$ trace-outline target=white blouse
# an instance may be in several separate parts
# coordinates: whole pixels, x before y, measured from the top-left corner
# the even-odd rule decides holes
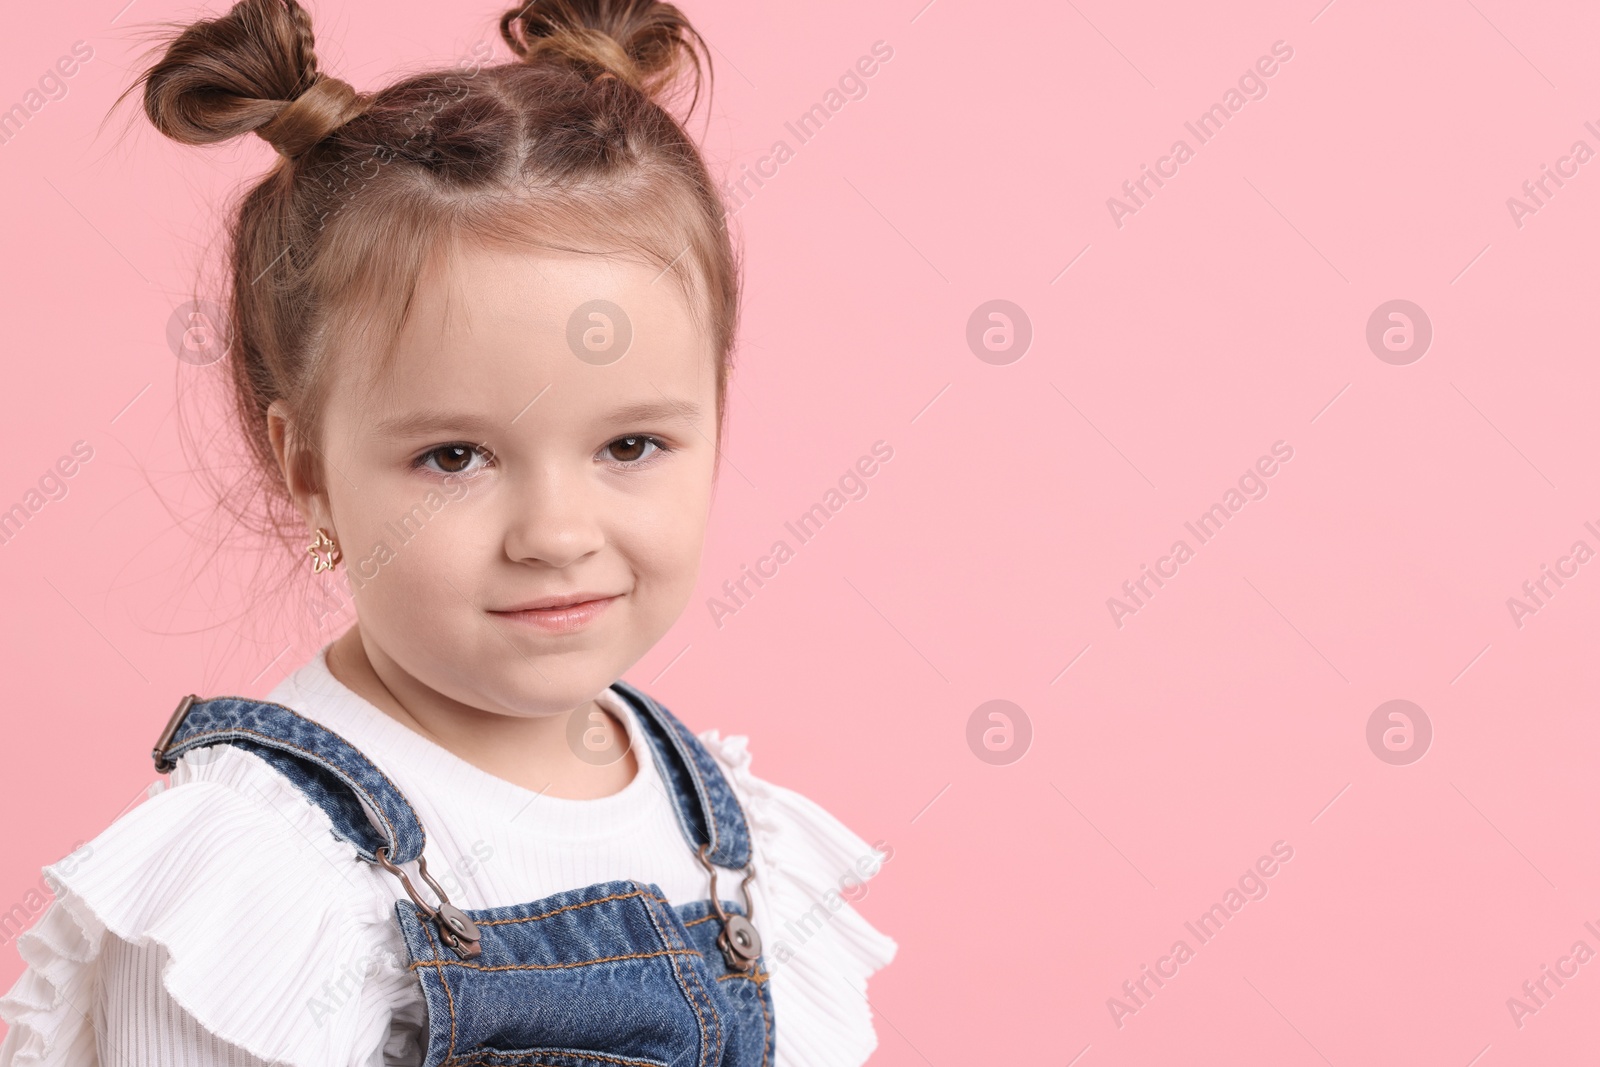
[[[45,870],[58,894],[38,922],[16,941],[28,968],[0,1003],[9,1030],[0,1046],[0,1067],[59,1065],[66,1067],[383,1067],[420,1064],[427,1036],[420,983],[411,975],[393,904],[405,894],[395,876],[357,859],[352,846],[332,835],[329,817],[267,762],[234,746],[220,745],[185,754],[169,781],[86,845]],[[598,698],[625,724],[639,768],[632,782],[612,796],[580,800],[543,796],[482,771],[387,715],[333,677],[323,649],[267,695],[346,738],[386,772],[413,805],[426,832],[428,869],[459,908],[509,906],[615,878],[655,882],[674,903],[707,898],[708,877],[689,847],[631,706],[608,688]],[[700,736],[732,784],[750,823],[757,876],[751,884],[754,922],[762,938],[777,1028],[775,1067],[858,1067],[876,1047],[866,978],[893,958],[897,945],[862,919],[848,901],[892,853],[875,850],[813,801],[752,776],[745,737]],[[736,899],[740,874],[719,869],[719,895]]]

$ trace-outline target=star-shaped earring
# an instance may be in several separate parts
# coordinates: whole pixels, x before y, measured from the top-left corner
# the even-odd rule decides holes
[[[324,528],[318,527],[316,538],[307,549],[313,558],[313,573],[329,571],[342,560],[342,551]],[[326,557],[319,553],[332,549]]]

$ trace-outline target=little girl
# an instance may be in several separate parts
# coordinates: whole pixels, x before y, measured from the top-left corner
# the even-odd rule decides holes
[[[303,520],[311,572],[344,568],[358,620],[262,699],[185,696],[155,742],[154,762],[171,784],[46,872],[57,899],[18,945],[29,968],[1,1003],[0,1063],[172,1067],[441,1065],[857,1065],[876,1047],[865,982],[896,950],[846,902],[893,852],[863,841],[807,798],[752,776],[743,737],[696,736],[660,702],[620,678],[676,621],[694,589],[715,476],[740,286],[722,204],[697,148],[661,101],[692,65],[697,101],[704,44],[675,6],[650,0],[532,0],[499,20],[516,61],[414,75],[368,97],[318,70],[308,16],[295,0],[241,0],[226,15],[184,28],[140,79],[147,116],[169,138],[197,145],[257,132],[280,152],[271,172],[244,197],[231,232],[229,361],[238,416],[276,516]]]

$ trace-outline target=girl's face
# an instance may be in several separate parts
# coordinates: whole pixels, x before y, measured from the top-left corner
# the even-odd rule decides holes
[[[714,358],[674,280],[640,263],[591,255],[496,251],[461,245],[448,274],[437,269],[423,280],[386,380],[376,390],[357,383],[356,368],[334,383],[326,403],[322,463],[325,492],[311,501],[312,519],[333,531],[341,547],[368,656],[415,698],[520,717],[568,712],[592,699],[637,661],[681,615],[695,584],[710,505],[717,439]],[[533,602],[575,594],[612,598],[592,620],[565,631],[512,612]],[[592,316],[582,305],[607,300],[622,312]],[[632,338],[620,359],[614,354],[629,329]]]

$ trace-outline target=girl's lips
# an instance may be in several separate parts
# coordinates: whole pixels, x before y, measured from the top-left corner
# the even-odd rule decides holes
[[[490,612],[501,617],[536,627],[550,633],[569,633],[578,631],[603,614],[618,595],[555,608]]]

